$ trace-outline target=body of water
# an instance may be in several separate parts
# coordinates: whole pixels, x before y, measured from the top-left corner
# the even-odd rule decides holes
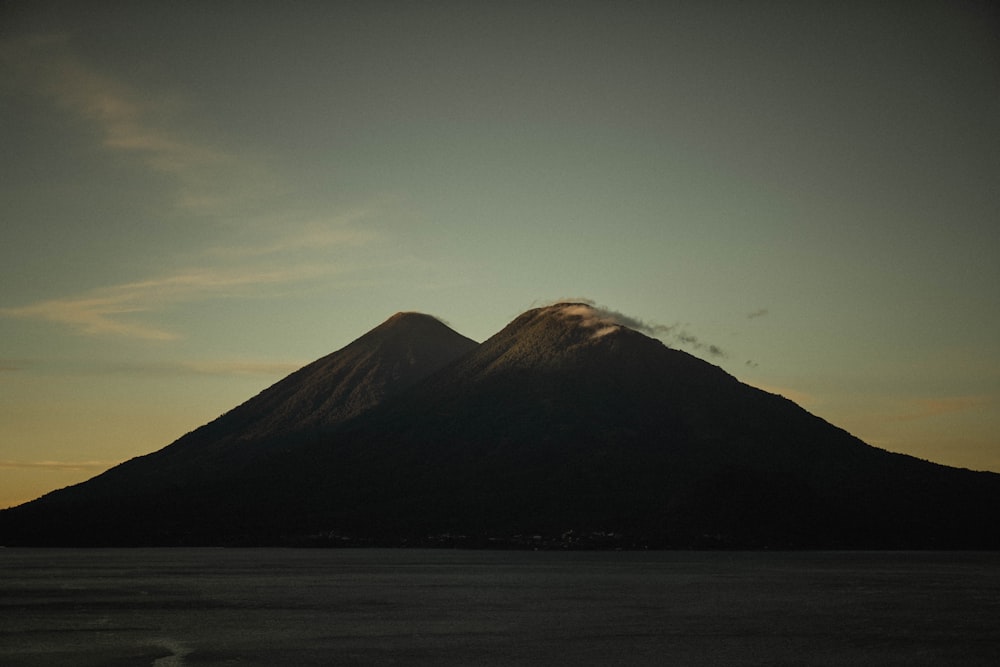
[[[149,549],[95,550],[0,549],[0,665],[10,665],[491,665],[1000,665],[1000,553],[893,552],[572,552],[415,550]]]

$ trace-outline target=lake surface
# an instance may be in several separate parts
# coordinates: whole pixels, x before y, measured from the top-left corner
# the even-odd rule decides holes
[[[421,550],[144,549],[130,550],[56,550],[0,549],[0,665],[10,665],[471,665],[996,665],[1000,659],[1000,553],[857,552],[761,553],[734,552],[528,552]]]

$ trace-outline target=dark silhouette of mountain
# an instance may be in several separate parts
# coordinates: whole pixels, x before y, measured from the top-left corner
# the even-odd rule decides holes
[[[223,488],[254,464],[301,445],[411,386],[477,346],[476,342],[463,336],[430,315],[401,311],[345,347],[303,367],[217,419],[185,435],[166,448],[126,462],[80,485],[59,490],[25,505],[17,511],[51,517],[28,529],[44,542],[57,543],[75,534],[74,543],[91,541],[128,544],[151,531],[161,534],[156,518],[184,511],[201,512],[194,505],[211,488]],[[146,528],[132,529],[121,525],[122,520],[143,522]],[[150,509],[149,515],[138,513],[130,518],[132,506]],[[98,504],[77,516],[75,506],[86,507],[91,501]],[[119,526],[126,532],[116,535]],[[186,516],[177,520],[189,523]]]
[[[468,344],[465,351],[395,391],[381,392],[314,429],[297,428],[327,403],[320,385],[284,417],[278,400],[247,403],[218,421],[245,409],[237,421],[260,443],[249,457],[230,442],[222,469],[201,464],[198,452],[218,447],[218,439],[177,443],[149,457],[171,482],[141,486],[127,470],[104,483],[101,477],[0,514],[0,539],[8,543],[123,544],[438,544],[499,547],[1000,548],[993,520],[1000,508],[1000,475],[950,468],[874,448],[781,397],[744,385],[717,367],[607,319],[585,304],[559,304],[526,312],[481,345]],[[370,370],[354,372],[345,355],[333,387],[351,397],[376,368],[387,368],[383,355],[368,353],[349,358]]]

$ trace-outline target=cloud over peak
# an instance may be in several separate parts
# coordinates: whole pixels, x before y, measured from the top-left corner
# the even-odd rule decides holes
[[[558,307],[559,315],[578,317],[585,326],[606,328],[614,325],[626,327],[649,335],[658,336],[669,332],[673,327],[663,325],[648,323],[642,320],[596,304],[594,300],[583,298],[563,299],[550,303],[549,306]]]
[[[724,358],[729,355],[718,345],[705,342],[685,330],[680,324],[666,325],[650,322],[597,304],[594,300],[586,298],[574,298],[572,299],[561,299],[544,304],[548,307],[556,307],[560,315],[579,318],[583,325],[595,329],[594,337],[604,336],[614,331],[616,327],[622,326],[694,350],[707,352],[710,356]]]

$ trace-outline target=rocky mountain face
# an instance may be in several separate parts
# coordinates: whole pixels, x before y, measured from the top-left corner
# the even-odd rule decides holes
[[[949,468],[873,448],[781,397],[744,385],[715,366],[616,323],[585,304],[559,304],[526,312],[479,346],[425,315],[399,314],[342,350],[306,367],[239,407],[161,451],[122,466],[95,479],[0,514],[0,543],[96,544],[338,544],[678,548],[1000,548],[992,518],[1000,508],[1000,475]]]

